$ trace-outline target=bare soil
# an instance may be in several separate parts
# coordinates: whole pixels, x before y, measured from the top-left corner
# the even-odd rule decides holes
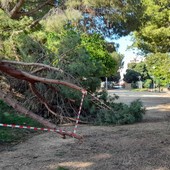
[[[83,142],[81,143],[77,140],[72,138],[62,139],[55,133],[44,133],[34,136],[22,143],[20,143],[12,147],[6,147],[6,149],[0,152],[0,170],[57,170],[58,167],[64,167],[70,170],[170,170],[170,99],[170,95],[166,95],[151,101],[147,98],[142,100],[147,103],[147,99],[151,104],[146,106],[147,111],[143,122],[131,125],[115,126],[111,126],[107,127],[103,126],[78,126],[78,133],[84,136]],[[161,101],[166,98],[165,103]]]

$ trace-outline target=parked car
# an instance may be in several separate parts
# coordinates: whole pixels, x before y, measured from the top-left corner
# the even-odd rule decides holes
[[[115,85],[114,84],[113,89],[123,89],[123,86],[119,85]]]

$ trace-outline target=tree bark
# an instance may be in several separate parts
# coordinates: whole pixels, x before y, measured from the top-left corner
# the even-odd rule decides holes
[[[17,111],[20,113],[33,119],[44,125],[45,127],[52,128],[56,128],[56,125],[52,123],[50,123],[47,119],[46,121],[43,117],[39,116],[32,112],[28,110],[19,104],[18,101],[17,101],[8,95],[6,95],[0,88],[0,98],[5,102],[11,106]]]
[[[15,78],[19,79],[24,80],[31,83],[39,82],[43,83],[58,84],[63,85],[68,87],[82,92],[82,91],[86,91],[84,89],[78,86],[68,82],[64,81],[57,80],[53,79],[51,79],[35,76],[31,74],[24,71],[22,71],[14,67],[13,67],[7,63],[3,61],[0,61],[0,71],[2,71],[2,72],[7,74]]]
[[[26,0],[20,0],[10,12],[10,17],[13,19],[17,19],[19,17],[21,16],[18,16],[18,13],[21,8],[23,5],[25,1]]]

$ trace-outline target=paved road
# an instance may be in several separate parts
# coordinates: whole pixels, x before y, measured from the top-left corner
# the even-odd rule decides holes
[[[114,102],[122,102],[128,104],[137,99],[140,99],[143,103],[143,104],[147,111],[144,117],[144,120],[147,121],[161,121],[170,120],[170,94],[166,93],[152,92],[139,92],[124,90],[110,90],[109,93],[111,95],[115,94],[119,96],[119,99]]]
[[[110,95],[111,95],[115,94],[119,96],[119,99],[115,102],[123,102],[127,104],[128,104],[133,101],[137,99],[140,99],[143,103],[145,107],[150,107],[158,105],[170,103],[170,94],[163,92],[165,93],[161,92],[163,93],[155,92],[139,92],[124,90],[110,90],[108,91]]]

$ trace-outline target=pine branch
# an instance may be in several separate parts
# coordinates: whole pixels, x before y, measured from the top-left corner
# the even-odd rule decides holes
[[[58,80],[45,78],[37,76],[31,75],[31,74],[24,71],[22,71],[14,67],[10,66],[8,62],[2,61],[0,61],[0,71],[1,71],[9,75],[18,79],[24,80],[30,83],[40,82],[43,83],[47,83],[54,84],[63,85],[68,87],[79,91],[83,91],[84,90],[83,88],[78,86],[71,83],[65,82],[67,81],[62,81]],[[25,64],[26,66],[26,63]]]
[[[15,6],[9,13],[11,18],[14,19],[16,19],[20,17],[19,12],[19,11],[25,2],[25,0],[19,0],[19,1]]]

